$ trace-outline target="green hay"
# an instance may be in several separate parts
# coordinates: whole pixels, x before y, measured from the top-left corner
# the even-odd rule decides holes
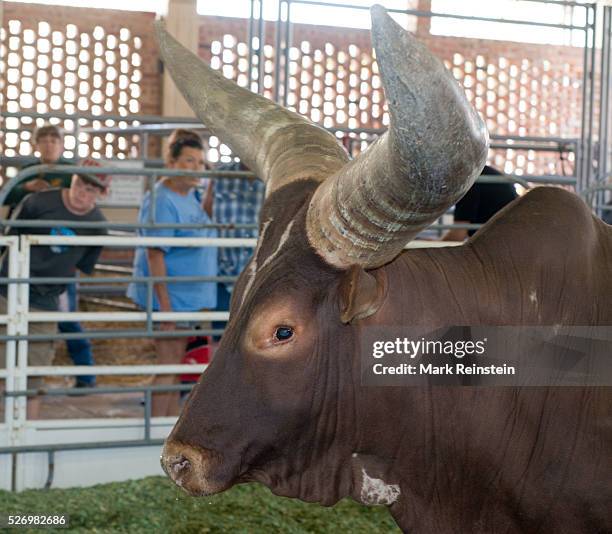
[[[95,533],[101,532],[132,533],[267,533],[332,533],[371,534],[399,532],[385,507],[365,507],[347,499],[330,508],[274,496],[270,491],[258,484],[241,485],[221,494],[210,497],[196,498],[188,496],[167,479],[160,477],[151,477],[139,480],[107,484],[86,488],[42,490],[29,490],[18,494],[0,491],[0,514],[34,513],[41,514],[69,514],[71,529],[13,530],[9,532],[55,532],[59,533],[72,532]]]

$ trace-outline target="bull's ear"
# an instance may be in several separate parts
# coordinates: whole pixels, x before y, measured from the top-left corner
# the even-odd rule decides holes
[[[386,296],[387,285],[386,280],[386,276],[382,270],[378,269],[376,272],[376,276],[367,272],[360,266],[353,265],[344,273],[339,286],[339,292],[341,315],[341,322],[348,323],[355,319],[361,319],[367,317],[376,313],[382,304]]]

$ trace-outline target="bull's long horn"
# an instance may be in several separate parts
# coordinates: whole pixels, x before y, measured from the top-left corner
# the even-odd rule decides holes
[[[266,195],[288,182],[303,178],[310,178],[321,181],[341,168],[349,158],[331,134],[296,114],[264,98],[238,86],[207,65],[165,31],[162,23],[157,23],[156,28],[162,58],[174,81],[192,109],[208,128],[234,151],[248,167],[266,182]]]
[[[342,268],[355,264],[368,268],[380,266],[392,260],[415,235],[438,217],[464,194],[481,172],[487,156],[488,135],[484,124],[467,100],[463,90],[439,60],[412,36],[397,25],[379,5],[372,8],[372,36],[390,113],[390,126],[387,132],[365,152],[318,187],[309,207],[307,218],[308,241],[329,264]]]

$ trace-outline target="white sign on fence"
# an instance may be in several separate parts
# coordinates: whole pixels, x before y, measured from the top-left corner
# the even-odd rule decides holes
[[[121,206],[132,205],[139,206],[142,202],[144,194],[145,182],[144,176],[128,175],[114,175],[112,179],[109,195],[104,199],[104,204],[108,206]],[[134,168],[143,168],[143,161],[124,160],[120,161],[106,162],[106,165],[112,165],[117,167]]]

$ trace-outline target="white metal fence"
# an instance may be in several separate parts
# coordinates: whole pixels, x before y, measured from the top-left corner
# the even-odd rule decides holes
[[[165,438],[175,418],[157,418],[152,424],[145,408],[142,418],[27,420],[27,396],[20,394],[27,389],[27,378],[33,376],[122,375],[200,373],[207,367],[203,365],[121,365],[99,366],[28,366],[28,344],[31,339],[43,339],[39,336],[28,335],[28,325],[33,322],[77,321],[82,322],[143,322],[147,327],[136,333],[140,338],[152,334],[151,326],[153,321],[179,320],[200,321],[227,320],[228,312],[167,313],[153,312],[150,305],[148,310],[139,312],[30,312],[29,305],[30,261],[30,247],[44,245],[123,247],[150,246],[215,247],[255,246],[255,239],[165,238],[148,237],[76,236],[24,235],[0,237],[0,245],[7,248],[8,273],[7,314],[0,316],[0,323],[6,324],[5,346],[6,354],[6,369],[0,369],[0,379],[5,379],[5,403],[3,420],[0,424],[0,448],[30,450],[64,444],[66,449],[77,443],[104,446],[124,440],[127,444]],[[47,462],[43,454],[14,454],[0,454],[0,487],[18,489],[42,485],[40,475],[51,469],[52,461]],[[155,448],[144,456],[149,459],[134,472],[134,461],[128,448],[115,455],[124,457],[115,473],[130,473],[130,476],[152,474],[159,471],[156,460],[158,453]],[[102,332],[86,332],[72,335],[101,338],[126,337],[126,333],[110,330]],[[67,485],[89,482],[79,469],[73,469],[73,476],[64,477]],[[89,483],[105,480],[99,476],[108,471],[103,461],[95,474],[90,472]],[[35,282],[60,282],[60,278],[37,278]],[[105,282],[116,280],[112,278],[96,278]],[[179,276],[171,280],[181,281]]]

